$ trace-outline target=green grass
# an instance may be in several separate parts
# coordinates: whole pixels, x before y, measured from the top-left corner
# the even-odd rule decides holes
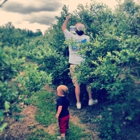
[[[85,130],[71,123],[70,124],[70,128],[69,128],[67,140],[82,140],[80,139],[85,140],[93,140],[91,139],[90,139],[90,135],[85,132]]]
[[[33,132],[28,136],[27,140],[55,140],[58,134],[59,135],[60,135],[59,132],[57,121],[55,117],[56,109],[54,99],[55,93],[49,93],[43,90],[38,92],[37,92],[33,94],[31,98],[29,99],[31,103],[31,104],[35,105],[38,109],[38,110],[35,116],[36,121],[40,123],[39,124],[45,127],[46,127],[52,124],[56,124],[57,132],[56,130],[55,134],[51,135],[46,132],[42,129],[35,128]],[[67,137],[67,140],[91,140],[90,135],[85,132],[85,130],[75,125],[71,122],[70,123],[70,127],[68,131]]]
[[[44,130],[40,129],[41,130],[37,130],[31,133],[30,136],[28,136],[27,140],[55,140],[56,138],[56,136],[52,136],[45,132]]]
[[[53,100],[54,95],[53,93],[49,93],[45,91],[41,90],[43,91],[40,91],[34,94],[31,98],[32,101],[31,101],[33,105],[35,105],[38,109],[38,110],[35,116],[36,121],[37,121],[41,124],[47,126],[53,123],[56,123],[57,120],[55,118],[55,110],[56,110],[55,106],[54,99]]]

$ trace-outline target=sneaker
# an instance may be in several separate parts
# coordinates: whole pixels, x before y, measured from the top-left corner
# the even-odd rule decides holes
[[[76,103],[77,109],[81,109],[81,103],[79,102]]]
[[[66,140],[65,137],[57,136],[57,140]]]
[[[97,98],[96,100],[90,99],[88,103],[89,106],[91,106],[98,103],[98,102]]]

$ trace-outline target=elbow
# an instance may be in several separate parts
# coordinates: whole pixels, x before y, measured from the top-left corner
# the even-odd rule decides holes
[[[62,31],[64,31],[66,29],[63,25],[62,27]]]

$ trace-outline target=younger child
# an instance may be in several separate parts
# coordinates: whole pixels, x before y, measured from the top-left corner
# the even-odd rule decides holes
[[[65,85],[61,85],[57,87],[57,93],[58,97],[56,107],[56,117],[58,120],[59,127],[61,135],[62,136],[58,136],[57,139],[60,140],[65,140],[65,137],[66,131],[69,127],[69,109],[68,111],[69,102],[65,95],[68,93],[68,89]]]

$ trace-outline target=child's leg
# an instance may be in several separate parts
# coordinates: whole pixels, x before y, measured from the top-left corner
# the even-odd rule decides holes
[[[59,127],[60,129],[61,137],[65,137],[66,132],[66,128],[67,130],[69,126],[68,122],[69,124],[69,115],[66,116],[62,118],[59,118]]]

